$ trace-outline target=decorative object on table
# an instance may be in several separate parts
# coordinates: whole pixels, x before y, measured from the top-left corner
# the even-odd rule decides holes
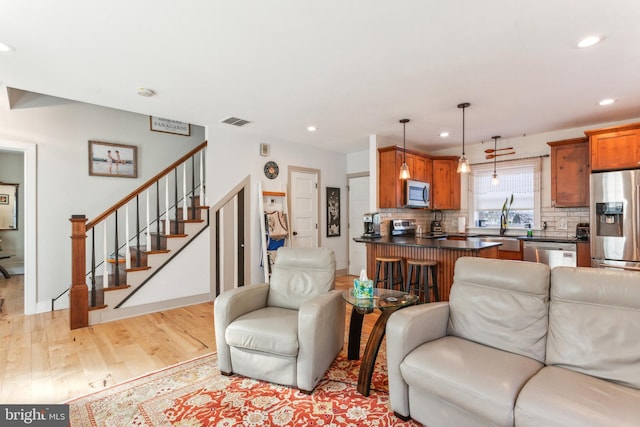
[[[360,275],[358,279],[354,279],[354,287],[353,294],[355,298],[369,299],[373,299],[373,280],[367,278],[367,274],[365,269],[362,269]]]
[[[106,176],[132,178],[137,178],[137,146],[103,142],[90,140],[88,149],[89,167],[89,175],[96,176]]]
[[[190,136],[190,124],[188,123],[172,120],[158,117],[150,116],[150,130],[152,131],[179,135],[186,136]]]
[[[465,109],[469,107],[470,103],[461,103],[456,106],[462,109],[462,118],[463,116],[462,125],[462,154],[459,160],[457,169],[457,173],[469,173],[470,169],[469,162],[465,154]]]
[[[508,221],[509,215],[514,198],[513,194],[512,193],[510,198],[506,198],[501,211],[500,222],[500,235],[504,235],[506,231],[508,225]]]
[[[400,169],[399,179],[406,180],[410,178],[410,172],[408,166],[406,162],[406,124],[411,120],[407,119],[401,119],[399,122],[403,124],[403,163]]]
[[[326,187],[327,213],[327,231],[326,233],[327,237],[335,237],[340,236],[340,192],[340,188],[330,187]]]
[[[264,173],[267,178],[272,179],[276,179],[279,174],[279,167],[277,163],[273,161],[269,161],[265,163],[264,168]]]

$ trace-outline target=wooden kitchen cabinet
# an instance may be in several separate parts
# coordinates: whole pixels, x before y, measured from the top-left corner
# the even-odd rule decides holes
[[[576,243],[577,255],[577,267],[591,267],[590,245],[590,241],[579,241]]]
[[[599,171],[616,170],[640,168],[640,123],[631,124],[606,128],[584,131],[589,138],[591,171]]]
[[[405,159],[405,153],[402,147],[394,146],[379,148],[379,169],[378,196],[380,208],[396,208],[404,206],[405,181],[399,178],[400,167]],[[431,159],[425,155],[407,150],[406,155],[406,160],[412,180],[416,180],[431,183]]]
[[[552,206],[559,207],[584,207],[589,206],[589,149],[588,138],[584,137],[546,143],[551,147],[551,198]]]
[[[432,165],[433,181],[431,187],[432,209],[460,209],[461,202],[461,183],[460,176],[457,172],[458,158],[452,156],[450,157],[440,157],[432,159]]]

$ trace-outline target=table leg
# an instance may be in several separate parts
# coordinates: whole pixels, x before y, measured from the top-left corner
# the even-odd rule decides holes
[[[12,276],[10,274],[4,267],[0,266],[0,273],[2,273],[6,279],[8,279]]]
[[[348,360],[358,360],[360,356],[360,347],[361,333],[364,315],[364,314],[358,312],[353,306],[351,315],[349,331],[348,352]]]
[[[357,389],[358,392],[365,396],[369,396],[372,376],[379,348],[385,333],[386,324],[390,315],[400,307],[392,307],[381,310],[381,314],[375,324],[372,330],[365,349],[360,368]]]

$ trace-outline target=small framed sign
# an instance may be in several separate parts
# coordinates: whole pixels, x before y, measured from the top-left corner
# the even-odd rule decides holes
[[[150,130],[152,131],[175,134],[185,136],[190,136],[190,124],[173,120],[150,116]]]

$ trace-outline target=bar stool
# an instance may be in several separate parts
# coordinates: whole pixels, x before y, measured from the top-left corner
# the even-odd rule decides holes
[[[403,268],[402,266],[403,258],[395,257],[376,257],[376,271],[375,275],[374,286],[378,288],[378,283],[382,283],[382,287],[384,288],[393,290],[395,285],[398,285],[398,290],[402,290],[403,284]],[[380,275],[381,267],[383,275],[382,278]]]
[[[433,293],[435,301],[440,301],[437,284],[437,261],[426,260],[408,259],[407,264],[408,268],[407,279],[405,286],[405,291],[409,293],[416,293],[422,302],[431,302],[430,293],[431,289]],[[414,270],[415,272],[415,281],[414,278]],[[431,279],[429,282],[429,274]]]

